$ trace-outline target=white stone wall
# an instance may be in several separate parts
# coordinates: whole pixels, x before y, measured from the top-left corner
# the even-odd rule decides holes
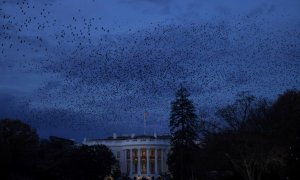
[[[149,177],[149,178],[153,177],[157,178],[159,176],[158,167],[161,166],[163,173],[168,172],[167,163],[167,155],[170,149],[170,139],[160,139],[159,137],[155,138],[136,138],[121,140],[114,136],[114,139],[92,140],[84,141],[83,144],[88,145],[98,145],[103,144],[110,148],[114,154],[117,160],[119,160],[121,170],[122,174],[127,174],[127,165],[126,152],[127,148],[131,152],[132,149],[142,150],[140,149],[147,149],[147,155],[146,162],[148,166],[146,174],[142,174],[141,169],[141,157],[137,158],[140,162],[138,166],[138,173],[133,173],[132,171],[128,174],[132,179],[135,177]],[[153,174],[150,173],[150,149],[156,149],[155,153],[157,156],[153,158],[157,158],[159,150],[161,150],[161,161],[162,161],[160,165],[158,165],[158,159],[155,159],[155,173]],[[134,159],[130,159],[130,161],[132,164]],[[130,167],[133,169],[133,163]],[[130,157],[132,158],[132,153]],[[148,164],[147,159],[149,162]]]

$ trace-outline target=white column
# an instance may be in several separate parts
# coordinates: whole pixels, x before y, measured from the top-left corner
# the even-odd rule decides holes
[[[134,174],[133,173],[133,149],[130,149],[130,175]]]
[[[141,173],[140,169],[141,171],[141,160],[140,162],[141,158],[141,150],[139,147],[138,152],[138,172],[139,176]]]
[[[124,170],[122,171],[127,173],[127,149],[124,150],[125,152],[124,156],[125,160],[123,158],[124,161],[122,162],[126,164],[122,167],[126,167],[123,169]]]
[[[150,163],[149,150],[151,149],[147,148],[146,151],[147,159],[146,157],[147,167],[147,174],[150,174]]]
[[[161,171],[163,174],[164,170],[164,160],[165,162],[164,155],[164,151],[165,150],[161,149]]]
[[[158,157],[157,148],[155,148],[155,174],[158,174]]]

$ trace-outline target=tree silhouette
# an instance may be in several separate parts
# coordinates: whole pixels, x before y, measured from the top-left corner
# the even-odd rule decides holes
[[[43,167],[47,167],[41,172],[40,177],[43,179],[79,179],[77,180],[89,179],[94,180],[99,179],[103,179],[109,175],[114,175],[117,173],[113,171],[118,169],[118,163],[113,154],[107,146],[101,145],[90,146],[82,145],[78,146],[69,144],[65,141],[56,142],[52,140],[48,142],[44,142],[44,148],[48,148],[44,151],[46,157],[42,160]]]
[[[13,120],[5,119],[0,121],[0,179],[6,180],[25,179],[49,179],[66,180],[70,179],[75,180],[82,180],[91,179],[89,180],[103,179],[107,176],[112,175],[116,177],[120,175],[118,162],[109,148],[103,145],[90,146],[82,145],[76,145],[73,141],[66,139],[52,136],[47,140],[40,140],[35,130],[28,125],[18,120]]]
[[[185,87],[181,86],[179,90],[176,93],[176,100],[171,103],[172,107],[170,117],[170,132],[172,137],[171,142],[172,147],[168,159],[168,163],[170,171],[172,174],[174,179],[193,179],[193,156],[195,152],[196,146],[195,142],[197,139],[197,132],[198,128],[197,117],[195,112],[195,108],[191,100],[189,100],[189,93]]]
[[[217,134],[223,138],[227,145],[227,149],[224,150],[224,153],[231,162],[235,170],[240,173],[245,180],[276,179],[284,179],[286,169],[293,170],[296,161],[293,163],[292,159],[295,160],[298,158],[293,157],[288,164],[289,151],[293,151],[293,156],[297,154],[294,150],[297,146],[297,137],[299,137],[299,131],[300,94],[296,91],[287,91],[276,100],[274,104],[270,106],[266,100],[262,99],[258,100],[252,96],[238,96],[237,100],[231,105],[229,105],[219,110],[217,114],[229,125],[226,128]],[[289,174],[291,178],[296,175],[295,170]]]
[[[300,157],[300,114],[300,91],[294,90],[288,90],[281,95],[274,103],[271,108],[270,121],[269,125],[270,131],[274,137],[276,137],[277,142],[278,146],[282,148],[287,155],[287,171],[286,176],[290,179],[300,179],[300,175],[299,171],[300,163],[299,159]]]
[[[19,120],[13,120],[5,119],[0,121],[0,179],[17,179],[21,176],[25,177],[33,175],[35,170],[39,141],[38,135],[35,130],[28,125],[24,123]]]
[[[237,98],[234,103],[222,108],[218,110],[216,114],[224,120],[230,130],[234,130],[236,131],[240,129],[244,124],[251,114],[252,109],[253,111],[253,106],[255,106],[255,102],[256,98],[252,95],[251,95],[247,92],[240,92],[242,93],[238,93]]]

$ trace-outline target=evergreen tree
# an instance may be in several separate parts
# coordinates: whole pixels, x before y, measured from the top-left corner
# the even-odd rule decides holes
[[[22,176],[25,179],[31,179],[35,174],[37,155],[39,143],[39,138],[35,130],[25,123],[19,120],[5,119],[0,120],[0,179],[21,179]]]
[[[197,131],[199,123],[197,121],[197,116],[195,112],[195,108],[191,100],[189,100],[189,94],[186,88],[181,86],[179,90],[177,91],[176,96],[176,100],[172,102],[171,106],[170,122],[169,127],[170,125],[170,132],[172,137],[171,142],[172,148],[168,158],[168,163],[170,171],[172,174],[174,179],[181,179],[179,180],[188,179],[193,179],[193,173],[194,157],[193,157],[197,146],[196,146],[195,142],[197,139]]]

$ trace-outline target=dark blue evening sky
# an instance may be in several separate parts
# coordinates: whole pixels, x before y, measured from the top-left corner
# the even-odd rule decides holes
[[[16,118],[21,119],[35,127],[42,137],[54,135],[81,140],[85,137],[96,138],[107,136],[115,132],[119,134],[143,133],[143,111],[149,112],[147,123],[147,133],[168,133],[168,121],[170,105],[180,84],[186,85],[198,110],[212,114],[216,108],[233,101],[237,92],[248,91],[255,96],[273,99],[287,89],[300,88],[300,1],[296,0],[226,0],[83,0],[0,0],[0,118]]]

